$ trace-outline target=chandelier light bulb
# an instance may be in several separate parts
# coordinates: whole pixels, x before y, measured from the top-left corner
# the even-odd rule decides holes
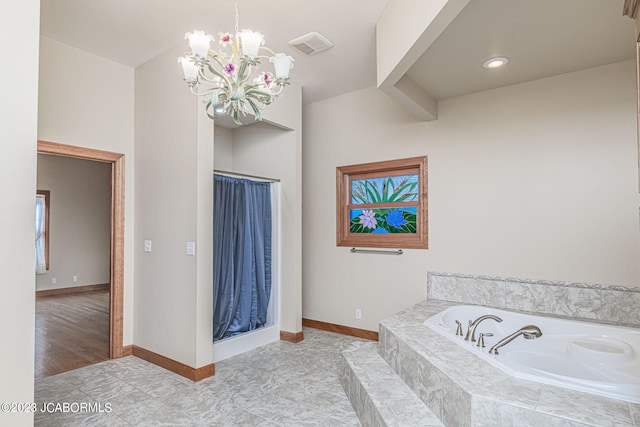
[[[198,74],[199,68],[195,62],[190,58],[184,57],[180,57],[178,60],[182,67],[184,75],[184,78],[187,83],[193,83],[197,81]]]
[[[276,53],[275,56],[270,58],[270,62],[274,64],[275,74],[277,79],[288,79],[290,70],[293,68],[293,63],[294,59],[290,56],[283,53]]]
[[[239,37],[241,41],[242,49],[243,54],[252,58],[258,56],[259,49],[264,43],[264,37],[261,33],[253,31],[249,29],[245,29],[240,32]]]
[[[211,42],[213,41],[213,37],[211,35],[207,35],[202,31],[197,31],[197,30],[192,33],[186,33],[184,38],[188,40],[192,54],[197,55],[203,58],[207,56]]]

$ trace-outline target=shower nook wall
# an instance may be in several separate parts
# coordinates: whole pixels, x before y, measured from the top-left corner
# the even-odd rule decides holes
[[[269,180],[247,177],[240,174],[234,173],[233,156],[233,144],[241,145],[242,141],[233,129],[216,126],[214,142],[214,163],[216,174],[260,181],[270,181],[272,226],[271,242],[272,252],[271,290],[267,315],[267,321],[265,326],[251,331],[220,340],[216,340],[213,344],[213,359],[215,363],[280,339],[280,281],[281,227],[280,212],[281,186],[277,177],[268,177],[273,179]],[[245,167],[244,174],[248,173]]]
[[[285,94],[263,111],[263,121],[257,123],[247,116],[247,125],[239,127],[216,120],[214,138],[214,169],[249,175],[279,179],[277,186],[280,201],[278,214],[279,232],[274,234],[277,238],[277,253],[279,261],[273,265],[278,267],[277,287],[273,285],[273,299],[272,312],[274,326],[261,329],[211,345],[213,350],[213,361],[216,362],[232,356],[281,339],[302,338],[302,122],[302,92],[300,86],[292,82]]]

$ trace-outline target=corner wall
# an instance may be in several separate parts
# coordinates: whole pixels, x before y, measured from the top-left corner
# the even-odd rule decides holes
[[[0,341],[4,347],[0,354],[0,402],[33,402],[34,390],[35,267],[34,262],[37,121],[38,85],[39,25],[40,1],[26,0],[13,4],[3,4],[0,16],[0,43],[5,58],[10,58],[3,70],[3,77],[0,81],[0,92],[2,96],[0,111],[3,123],[0,127],[0,137],[3,153],[3,161],[0,170],[1,217],[0,226],[0,280],[2,284],[2,297],[0,301]],[[29,426],[33,425],[33,412],[11,413],[0,412],[0,425]]]
[[[134,217],[134,69],[45,37],[41,37],[40,74],[38,104],[38,139],[58,143],[125,154],[125,209],[124,304],[123,345],[133,344],[133,306],[134,270],[133,253]]]
[[[183,46],[179,46],[157,56],[135,70],[136,233],[135,242],[136,285],[135,292],[135,329],[134,340],[136,345],[194,368],[210,364],[213,360],[211,348],[212,336],[212,246],[213,126],[201,110],[201,104],[184,83],[181,70],[175,60],[182,54]],[[187,241],[196,242],[196,257],[185,254]],[[152,240],[152,252],[144,252],[144,240]]]
[[[305,106],[304,150],[303,317],[376,331],[378,321],[425,298],[427,270],[499,276],[640,286],[640,249],[635,90],[635,69],[633,61],[628,61],[443,101],[439,105],[439,119],[434,122],[419,122],[374,87]],[[408,250],[400,257],[349,253],[349,248],[335,246],[335,168],[339,166],[408,157],[428,154],[429,204],[429,250]],[[362,320],[354,320],[355,308],[362,309]]]

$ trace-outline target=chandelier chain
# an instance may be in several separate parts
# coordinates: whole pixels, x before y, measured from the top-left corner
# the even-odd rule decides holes
[[[238,9],[239,0],[235,0],[235,33],[236,35],[239,31],[239,7]]]

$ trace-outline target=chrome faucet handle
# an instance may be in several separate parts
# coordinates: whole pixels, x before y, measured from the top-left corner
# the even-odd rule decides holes
[[[461,322],[457,320],[455,320],[455,322],[457,325],[456,331],[455,335],[458,336],[462,336],[463,334],[462,329]]]
[[[485,347],[484,336],[489,337],[493,336],[493,333],[481,333],[480,332],[478,341],[477,346],[478,347],[484,348]]]

